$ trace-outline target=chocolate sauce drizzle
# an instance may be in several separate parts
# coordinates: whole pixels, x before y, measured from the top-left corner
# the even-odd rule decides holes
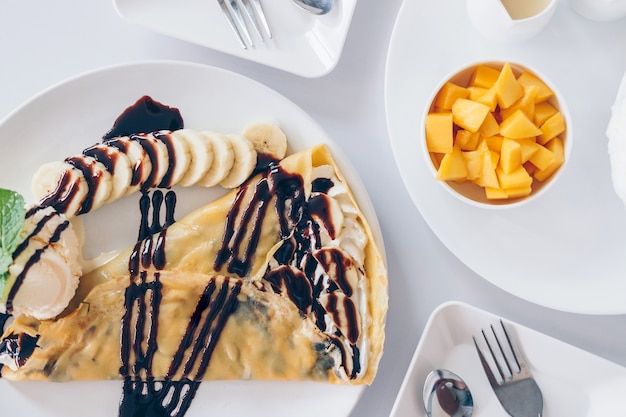
[[[149,96],[145,95],[137,100],[134,104],[125,109],[115,121],[112,128],[103,136],[104,141],[115,137],[127,136],[139,133],[147,133],[162,130],[175,130],[182,129],[184,125],[183,119],[179,110],[175,108],[165,105],[153,99]]]
[[[141,222],[138,241],[129,260],[130,283],[125,295],[125,314],[122,320],[121,349],[122,366],[119,371],[124,380],[123,391],[119,412],[120,417],[172,417],[185,415],[205,373],[222,330],[228,318],[238,306],[237,298],[242,284],[240,280],[233,281],[225,277],[219,286],[216,277],[211,278],[197,304],[171,363],[164,381],[156,381],[152,374],[152,360],[157,349],[158,321],[161,294],[160,271],[166,266],[165,247],[167,227],[174,222],[175,193],[170,191],[163,197],[161,190],[155,190],[151,198],[145,192],[140,199]],[[164,200],[166,208],[165,220],[162,224],[160,209]],[[152,221],[148,221],[150,207],[152,207]],[[131,365],[130,358],[134,356],[135,362]]]
[[[263,279],[272,291],[280,294],[284,293],[298,308],[304,317],[312,311],[315,324],[323,331],[327,330],[325,317],[329,315],[335,323],[342,324],[341,328],[347,330],[345,335],[338,328],[331,337],[331,343],[339,349],[342,360],[341,365],[351,379],[356,378],[361,370],[359,350],[356,343],[360,335],[358,311],[350,297],[354,290],[346,278],[346,271],[353,262],[341,250],[330,248],[321,248],[320,221],[333,239],[337,233],[332,226],[330,203],[326,194],[334,185],[330,179],[316,179],[313,183],[314,193],[307,199],[305,195],[303,177],[287,172],[276,162],[271,164],[258,181],[241,187],[228,214],[222,241],[214,263],[216,271],[224,267],[230,272],[243,277],[249,273],[259,240],[264,217],[272,213],[276,214],[280,228],[281,247],[273,255],[279,266],[273,269],[268,267]],[[321,280],[316,271],[319,264],[330,275],[330,283]],[[319,301],[322,296],[328,301],[323,304]],[[273,199],[274,210],[268,210]],[[343,294],[340,306],[338,294]]]

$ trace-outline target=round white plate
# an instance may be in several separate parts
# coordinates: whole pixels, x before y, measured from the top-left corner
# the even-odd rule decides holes
[[[256,121],[275,121],[283,128],[289,139],[290,152],[304,149],[318,143],[327,143],[350,184],[382,247],[380,230],[370,200],[356,172],[319,125],[297,106],[279,94],[259,83],[234,73],[211,67],[195,64],[158,61],[112,67],[82,75],[53,87],[32,99],[0,123],[0,143],[4,151],[0,157],[0,186],[21,192],[31,202],[30,179],[41,163],[64,158],[100,141],[118,115],[143,95],[149,95],[157,101],[180,109],[186,127],[202,130],[214,130],[226,133],[240,132],[246,125]],[[319,383],[233,381],[203,383],[186,417],[205,415],[209,410],[211,416],[253,415],[258,416],[347,416],[364,390],[358,386],[338,386]],[[0,378],[0,400],[5,414],[39,417],[62,415],[68,417],[85,415],[109,417],[116,415],[122,387],[121,382],[105,382],[54,384],[30,382],[14,384]],[[94,255],[104,250],[128,247],[136,240],[140,221],[137,195],[131,195],[84,216],[87,255]],[[218,188],[191,187],[187,189],[177,189],[177,218],[224,193]]]
[[[112,0],[119,15],[131,24],[142,26],[154,31],[272,67],[305,77],[313,78],[325,75],[334,69],[341,55],[357,2],[357,0],[346,0],[336,1],[333,9],[326,15],[315,15],[301,9],[290,0],[261,0],[273,37],[262,42],[253,30],[249,31],[256,45],[244,50],[228,23],[217,0],[192,0],[182,1],[160,0]]]
[[[422,215],[439,239],[467,266],[494,284],[515,295],[538,304],[565,311],[595,314],[626,314],[626,209],[613,192],[605,132],[619,83],[626,69],[626,27],[624,20],[600,24],[586,20],[571,11],[566,2],[561,2],[549,26],[527,43],[509,45],[494,43],[482,38],[469,23],[463,0],[407,1],[402,4],[392,35],[386,70],[385,100],[389,134],[395,158],[407,189]],[[464,204],[445,191],[428,170],[420,146],[421,115],[434,88],[451,71],[469,62],[494,59],[525,63],[546,75],[565,96],[573,118],[573,147],[569,163],[553,189],[534,203],[511,210],[486,211]]]

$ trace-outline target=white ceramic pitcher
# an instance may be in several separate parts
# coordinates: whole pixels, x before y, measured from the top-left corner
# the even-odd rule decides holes
[[[489,39],[500,42],[521,42],[529,39],[542,30],[550,20],[558,4],[558,0],[466,0],[467,10],[470,20],[478,32]]]

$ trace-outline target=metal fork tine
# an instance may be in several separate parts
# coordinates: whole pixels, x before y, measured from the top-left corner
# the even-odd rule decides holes
[[[512,343],[510,336],[501,319],[500,321],[501,325],[509,347],[510,348],[517,366],[518,370],[522,371],[527,366],[520,352],[517,347],[517,345]]]
[[[268,38],[272,39],[272,33],[265,15],[264,11],[260,2],[260,0],[249,0],[253,7],[256,13],[256,16],[260,19]]]
[[[249,0],[241,0],[241,3],[253,27],[253,28],[259,37],[260,38],[264,41],[264,39],[259,26],[258,23],[254,10],[253,10]]]
[[[475,347],[479,356],[481,364],[485,372],[489,382],[492,387],[498,386],[499,384],[498,380],[495,377],[492,371],[490,366],[482,352],[482,351],[479,347],[475,337],[472,337],[474,342]]]
[[[510,365],[507,355],[504,350],[500,341],[493,326],[494,325],[490,325],[492,332],[493,335],[496,341],[496,343],[502,356],[504,364],[505,364],[508,371],[508,375],[513,375],[513,371]],[[509,347],[513,348],[512,347],[510,343],[510,341],[507,335],[507,342],[509,342]],[[495,356],[494,359],[495,361]]]
[[[244,49],[248,49],[248,45],[252,45],[252,40],[248,31],[236,0],[218,0],[218,1],[229,24],[236,35],[240,43]]]
[[[493,360],[498,371],[500,377],[503,382],[506,379],[505,374],[496,356],[491,344],[488,339],[484,331],[485,330],[481,330],[482,333],[487,346]],[[496,338],[496,342],[499,344],[497,337]],[[494,335],[495,337],[495,332]]]

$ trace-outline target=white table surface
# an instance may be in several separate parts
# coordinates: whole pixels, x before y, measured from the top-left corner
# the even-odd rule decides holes
[[[555,337],[622,365],[626,365],[626,316],[589,316],[560,312],[532,304],[502,291],[468,269],[435,237],[408,196],[395,165],[387,134],[384,104],[384,73],[388,43],[401,0],[361,0],[357,7],[343,54],[336,68],[329,75],[316,79],[307,79],[160,35],[128,24],[119,18],[108,0],[71,0],[41,1],[23,0],[4,2],[0,15],[0,119],[44,88],[84,71],[110,65],[148,59],[174,59],[203,63],[235,71],[264,83],[295,102],[316,119],[345,152],[361,176],[373,200],[384,235],[389,265],[390,303],[385,351],[376,381],[367,390],[352,415],[361,417],[388,416],[427,318],[436,306],[447,300],[464,301]],[[5,147],[10,138],[0,138]]]

